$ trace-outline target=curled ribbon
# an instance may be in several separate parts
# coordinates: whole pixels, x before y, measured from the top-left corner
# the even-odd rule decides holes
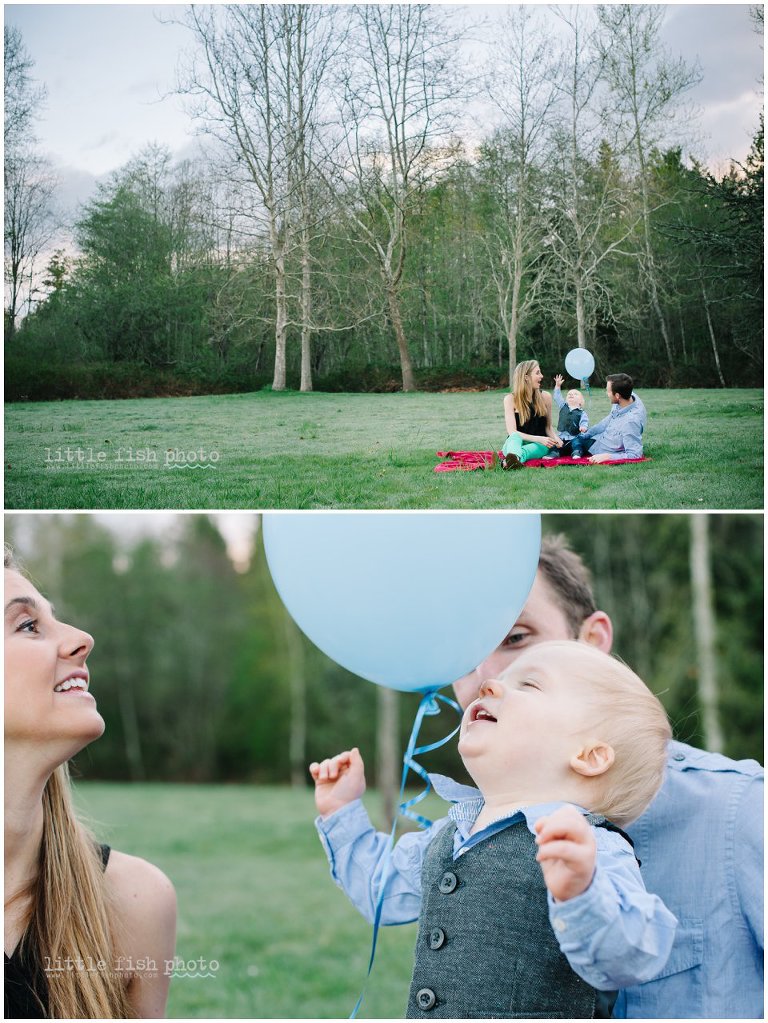
[[[420,702],[403,759],[403,769],[398,800],[400,814],[415,821],[423,828],[429,828],[432,823],[428,818],[413,812],[411,808],[426,798],[432,786],[426,771],[414,758],[419,755],[432,751],[446,744],[459,730],[461,722],[444,738],[424,746],[415,746],[424,717],[440,714],[439,700],[462,714],[461,708],[456,701],[439,693],[437,689],[426,691]],[[349,1018],[355,1019],[363,1000],[374,962],[384,898],[395,840],[397,819],[395,815],[385,854],[373,923],[372,943],[367,973],[361,993]],[[414,771],[425,783],[425,788],[414,797],[404,802],[405,786],[409,771]]]

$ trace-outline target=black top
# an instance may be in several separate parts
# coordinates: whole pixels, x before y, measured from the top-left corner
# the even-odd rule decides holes
[[[10,956],[5,955],[4,1019],[22,1019],[47,1018],[48,1014],[47,980],[41,963],[33,951],[27,947],[27,933],[25,933]],[[108,845],[100,845],[103,868],[106,868],[111,850]]]
[[[521,424],[518,413],[515,410],[515,417],[516,429],[518,432],[533,436],[547,436],[547,417],[544,415],[534,415],[531,407],[530,418]]]

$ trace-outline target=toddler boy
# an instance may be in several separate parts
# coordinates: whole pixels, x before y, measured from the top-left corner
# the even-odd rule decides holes
[[[587,413],[584,409],[584,399],[582,393],[577,389],[570,389],[563,400],[561,388],[564,378],[559,373],[555,378],[555,387],[553,393],[553,398],[559,410],[557,429],[558,434],[564,443],[562,447],[551,453],[548,457],[566,457],[572,453],[572,442],[581,434],[585,433],[589,426],[589,418]]]
[[[516,660],[498,679],[484,682],[479,697],[464,712],[458,750],[482,794],[453,803],[448,818],[433,825],[429,843],[399,840],[387,867],[389,836],[375,832],[359,800],[365,790],[363,762],[356,748],[310,767],[319,815],[316,823],[331,864],[332,877],[367,918],[373,918],[382,881],[386,884],[380,922],[391,925],[420,919],[407,1016],[443,1018],[589,1018],[598,1014],[604,1002],[597,993],[648,981],[662,969],[671,949],[676,921],[658,898],[645,891],[630,843],[619,829],[641,815],[663,780],[669,724],[659,701],[626,666],[591,646],[573,641],[538,644]]]

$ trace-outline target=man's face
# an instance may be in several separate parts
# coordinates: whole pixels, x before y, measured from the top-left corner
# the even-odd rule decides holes
[[[454,689],[458,701],[464,709],[477,697],[481,684],[487,680],[497,678],[522,654],[537,643],[553,640],[571,640],[577,638],[544,575],[538,571],[526,604],[504,641],[471,673],[454,683]]]
[[[611,383],[610,381],[607,381],[606,392],[609,402],[613,404],[618,402],[618,395],[614,394]]]

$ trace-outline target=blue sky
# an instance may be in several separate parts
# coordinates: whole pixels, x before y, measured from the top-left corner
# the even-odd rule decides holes
[[[182,99],[173,93],[177,66],[183,50],[191,45],[188,31],[167,21],[182,13],[182,6],[141,4],[109,5],[25,4],[5,6],[5,23],[17,26],[35,63],[34,75],[48,87],[48,104],[37,131],[43,148],[56,163],[65,190],[72,200],[86,198],[96,179],[119,167],[150,141],[166,143],[175,154],[193,151],[194,129]],[[717,168],[724,168],[729,158],[746,156],[762,102],[759,83],[763,62],[761,40],[753,31],[746,4],[681,4],[667,6],[663,37],[670,51],[702,66],[703,80],[690,97],[703,110],[700,124],[705,137],[695,152]],[[486,16],[491,26],[504,5],[471,5],[471,18]],[[555,21],[545,6],[544,13]]]

